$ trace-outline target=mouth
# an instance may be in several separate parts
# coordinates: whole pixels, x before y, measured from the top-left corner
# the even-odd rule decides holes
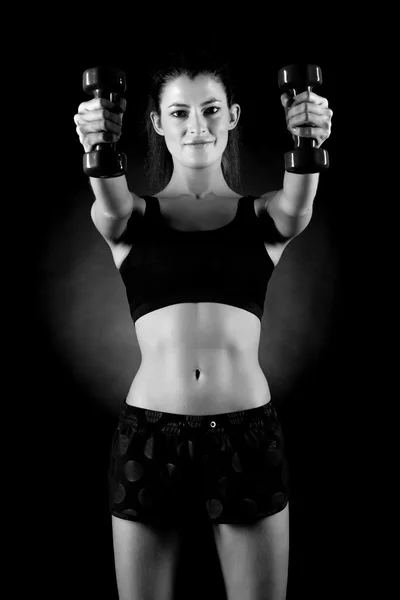
[[[193,148],[203,148],[212,144],[214,142],[206,142],[204,143],[191,143],[185,145],[192,147]]]

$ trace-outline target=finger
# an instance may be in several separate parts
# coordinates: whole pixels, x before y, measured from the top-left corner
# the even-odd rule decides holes
[[[319,129],[330,133],[331,129],[331,127],[329,123],[325,121],[321,121],[323,122],[315,123],[306,122],[304,123],[292,123],[289,127],[288,125],[288,130],[292,133],[296,133],[296,130],[299,130],[299,127],[301,130],[310,128],[313,129]]]
[[[296,136],[301,137],[314,138],[320,141],[322,141],[328,138],[330,134],[325,129],[317,127],[296,127],[290,131]]]
[[[114,112],[111,112],[105,109],[101,109],[94,111],[88,111],[82,114],[77,114],[74,118],[77,125],[82,124],[83,125],[88,122],[95,121],[108,120],[113,122],[120,126],[122,122],[122,114],[118,114]]]
[[[333,114],[331,110],[320,105],[309,103],[304,102],[290,108],[287,114],[287,118],[289,119],[298,115],[305,114],[311,114],[324,116],[329,119]]]
[[[314,93],[314,92],[307,90],[295,96],[294,100],[293,105],[296,105],[303,102],[308,102],[316,104],[321,104],[326,107],[328,107],[328,100],[325,98]]]
[[[94,145],[104,143],[114,143],[119,140],[120,136],[109,132],[96,132],[94,133],[89,133],[85,135],[80,135],[79,137],[80,141],[84,147],[85,152],[89,151]]]
[[[293,102],[293,96],[287,93],[285,93],[280,96],[282,106],[284,107],[285,115],[285,116],[287,120],[288,113]]]
[[[85,135],[85,134],[93,132],[97,132],[102,131],[114,133],[120,135],[121,131],[121,127],[117,124],[110,121],[100,119],[95,121],[89,122],[79,123],[77,127],[77,131]]]
[[[285,93],[281,95],[280,99],[283,107],[286,108],[289,106],[292,99],[292,97],[288,95],[290,94]]]
[[[326,127],[330,126],[331,122],[329,116],[325,112],[321,114],[307,111],[296,115],[288,115],[287,119],[287,123],[288,127],[292,127],[298,125],[305,124]]]
[[[88,111],[97,110],[104,108],[110,111],[115,110],[115,104],[108,100],[104,98],[94,98],[88,101],[83,102],[79,105],[78,112],[83,114]]]

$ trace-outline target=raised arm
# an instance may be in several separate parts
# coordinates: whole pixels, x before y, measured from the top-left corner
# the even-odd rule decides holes
[[[106,240],[115,241],[120,237],[133,210],[139,207],[140,199],[128,189],[126,177],[123,175],[118,177],[108,178],[89,178],[90,183],[95,199],[91,209],[91,217],[97,229]],[[78,135],[85,152],[89,152],[93,146],[99,143],[114,143],[120,139],[123,114],[126,109],[126,100],[122,97],[117,104],[103,98],[95,98],[89,101],[81,103],[74,118]]]
[[[286,237],[294,237],[306,228],[311,219],[314,199],[316,195],[319,181],[319,173],[298,174],[285,171],[283,184],[283,188],[272,194],[266,194],[266,203],[265,208],[273,219],[279,232]],[[306,91],[295,97],[291,104],[288,94],[281,95],[281,102],[285,110],[287,129],[294,135],[314,138],[317,142],[316,147],[320,147],[325,140],[330,136],[333,111],[329,108],[327,99],[320,96],[310,91]]]

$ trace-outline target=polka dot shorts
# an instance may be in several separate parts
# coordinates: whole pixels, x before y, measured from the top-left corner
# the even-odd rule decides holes
[[[161,525],[177,525],[202,520],[213,523],[246,523],[272,515],[284,509],[290,496],[288,463],[285,456],[283,432],[272,400],[259,408],[214,415],[184,415],[148,410],[123,403],[119,416],[118,425],[112,440],[108,475],[109,505],[111,514],[119,518]]]

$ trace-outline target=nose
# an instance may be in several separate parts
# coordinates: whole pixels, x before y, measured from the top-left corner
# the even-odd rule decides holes
[[[189,130],[190,134],[195,136],[197,137],[201,137],[205,135],[207,130],[205,127],[199,126],[195,126],[197,127],[190,127]]]
[[[207,131],[207,126],[206,128],[204,117],[195,116],[191,122],[190,123],[188,129],[191,134],[199,135],[199,136]]]

